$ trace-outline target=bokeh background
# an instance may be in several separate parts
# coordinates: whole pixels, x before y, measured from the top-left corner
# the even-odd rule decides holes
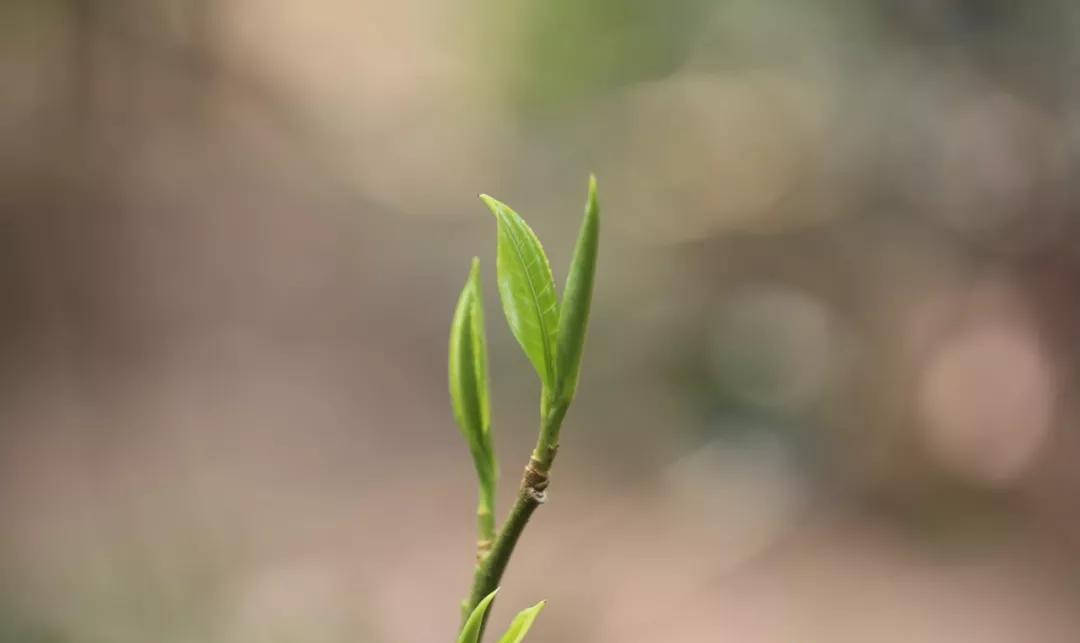
[[[543,239],[562,283],[591,171],[599,176],[604,217],[594,313],[578,399],[568,417],[549,502],[534,518],[508,571],[492,623],[504,625],[518,608],[549,599],[530,642],[1080,642],[1080,398],[1076,393],[1080,320],[1080,5],[1072,0],[682,1],[616,0],[308,0],[3,0],[0,20],[0,641],[15,643],[384,643],[451,641],[472,570],[474,492],[468,453],[453,423],[445,386],[449,316],[474,254],[483,260],[503,509],[507,508],[535,434],[538,382],[503,323],[494,286],[494,222],[474,195],[486,191],[515,206]]]

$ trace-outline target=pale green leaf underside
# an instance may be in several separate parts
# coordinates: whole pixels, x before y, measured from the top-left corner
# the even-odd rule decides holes
[[[477,643],[478,641],[485,614],[491,602],[493,601],[498,589],[496,589],[480,601],[469,616],[458,638],[458,643]]]
[[[506,205],[486,195],[481,195],[481,199],[486,203],[496,217],[498,225],[497,262],[497,279],[503,310],[512,332],[534,367],[545,386],[554,390],[556,382],[556,342],[559,314],[559,304],[549,262],[537,237],[521,217]]]
[[[546,603],[542,600],[541,602],[518,613],[511,623],[510,627],[500,640],[499,643],[521,643],[532,626],[540,612],[545,607]]]
[[[559,395],[567,404],[575,393],[588,323],[597,256],[599,229],[599,206],[597,201],[595,176],[590,176],[589,188],[585,211],[563,293],[557,335],[557,358],[559,366]]]
[[[493,496],[496,473],[490,427],[490,408],[487,369],[487,355],[480,285],[478,260],[474,258],[469,278],[459,298],[451,326],[449,361],[449,386],[455,418],[470,448],[482,490],[487,496]]]

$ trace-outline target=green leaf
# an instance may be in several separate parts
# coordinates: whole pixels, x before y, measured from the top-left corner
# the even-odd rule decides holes
[[[559,306],[549,262],[537,237],[521,217],[506,205],[487,195],[481,195],[481,199],[486,203],[496,217],[498,223],[497,266],[498,285],[504,313],[512,332],[536,370],[543,384],[553,391],[556,383],[556,338],[559,316]]]
[[[563,293],[557,333],[557,356],[560,380],[558,390],[560,399],[567,404],[572,400],[576,390],[590,311],[597,255],[599,227],[599,206],[597,201],[595,176],[590,176],[588,194],[585,211]]]
[[[499,643],[521,643],[530,629],[540,612],[546,605],[546,601],[541,601],[535,605],[518,613],[511,623],[510,627],[500,640]]]
[[[499,589],[496,589],[479,602],[470,615],[463,627],[458,639],[458,643],[477,643],[479,639],[480,634],[486,613],[489,606],[494,599]]]
[[[468,279],[460,295],[451,324],[449,359],[449,388],[455,418],[472,454],[481,490],[481,498],[493,502],[497,472],[491,434],[487,366],[487,355],[478,259],[474,258]]]

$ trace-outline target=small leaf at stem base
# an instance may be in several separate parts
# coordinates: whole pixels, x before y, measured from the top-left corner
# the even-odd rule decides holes
[[[521,643],[532,626],[540,612],[546,605],[546,601],[541,601],[535,605],[518,613],[511,623],[510,627],[500,640],[499,643]]]
[[[497,588],[479,602],[466,621],[458,638],[458,643],[477,643],[479,639],[480,634],[485,615],[489,606],[494,599],[499,590]]]

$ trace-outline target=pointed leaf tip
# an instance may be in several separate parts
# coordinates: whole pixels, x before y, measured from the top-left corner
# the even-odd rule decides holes
[[[485,615],[491,603],[494,599],[500,588],[496,588],[476,605],[466,621],[458,638],[458,643],[477,643],[479,639],[481,629]]]
[[[557,360],[560,366],[559,396],[564,403],[569,403],[575,395],[590,311],[598,248],[599,222],[599,209],[595,176],[590,175],[589,188],[584,215],[563,293],[557,336],[558,342]]]
[[[541,601],[535,605],[520,612],[516,615],[507,631],[500,640],[499,643],[521,643],[532,626],[539,614],[546,605],[546,601]]]
[[[495,216],[498,216],[497,208],[503,204],[486,193],[482,193],[478,195],[480,200],[484,202]]]

